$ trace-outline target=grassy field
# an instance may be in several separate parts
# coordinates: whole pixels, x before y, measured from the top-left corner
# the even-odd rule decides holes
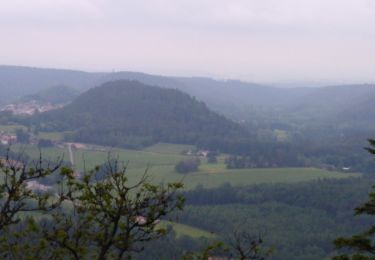
[[[69,159],[68,150],[65,148],[56,147],[44,148],[40,149],[35,145],[28,145],[16,144],[11,146],[11,150],[14,152],[19,153],[25,153],[34,159],[39,158],[40,152],[41,152],[43,158],[50,160],[55,160],[63,158],[66,161],[70,160]]]
[[[171,144],[163,143],[159,143],[145,149],[144,151],[152,152],[156,153],[169,154],[182,154],[183,152],[195,149],[195,146],[191,145],[187,145]]]
[[[22,125],[0,125],[0,132],[4,132],[10,134],[15,134],[16,130],[19,129],[27,130],[28,129],[24,126]]]
[[[223,156],[218,158],[218,164],[208,164],[204,158],[198,172],[190,173],[185,175],[174,172],[174,165],[185,156],[177,154],[166,154],[165,150],[161,153],[156,152],[143,151],[125,150],[119,149],[112,152],[113,155],[124,161],[129,161],[128,175],[130,181],[136,181],[147,168],[152,181],[157,183],[162,182],[183,181],[186,189],[190,189],[194,188],[198,185],[202,185],[207,188],[215,188],[225,183],[229,183],[235,186],[265,183],[293,183],[328,178],[346,178],[361,175],[354,173],[344,173],[312,168],[267,168],[245,169],[236,170],[232,169],[226,169]],[[107,152],[80,150],[76,150],[75,155],[77,163],[77,169],[82,169],[82,158],[84,158],[86,163],[86,167],[89,168],[95,165],[106,161],[108,154]]]
[[[174,166],[178,161],[183,160],[184,156],[179,154],[169,154],[146,151],[129,150],[121,149],[113,149],[109,151],[92,151],[80,149],[75,149],[74,153],[76,164],[76,169],[83,170],[85,163],[86,169],[91,168],[99,164],[106,162],[109,156],[113,158],[117,158],[125,163],[128,163],[129,169],[140,168],[144,169],[148,167],[157,166],[167,166],[165,165]]]
[[[266,183],[292,183],[316,180],[316,179],[335,178],[343,178],[359,176],[359,174],[351,174],[328,171],[312,168],[264,168],[260,169],[252,169],[230,170],[223,170],[222,172],[212,173],[200,172],[191,174],[184,179],[185,186],[188,188],[192,188],[200,184],[207,188],[215,188],[225,183],[229,183],[234,186],[239,186]]]
[[[294,183],[329,178],[338,178],[359,177],[361,174],[351,173],[343,173],[311,168],[267,168],[251,169],[231,170],[223,169],[214,173],[201,171],[199,172],[182,175],[174,172],[174,168],[171,166],[154,166],[149,171],[152,181],[157,182],[183,181],[186,189],[192,189],[199,185],[203,185],[206,188],[213,188],[229,183],[234,186],[240,186],[267,183]],[[143,172],[139,169],[133,169],[128,172],[130,180],[134,180]]]
[[[75,169],[83,172],[85,166],[87,170],[91,169],[95,166],[106,162],[109,155],[124,162],[128,162],[128,174],[130,182],[136,182],[147,169],[150,177],[150,181],[156,183],[178,181],[183,181],[186,189],[192,189],[199,185],[202,185],[207,188],[214,188],[227,183],[237,186],[267,183],[292,183],[308,181],[327,178],[343,178],[360,176],[361,174],[336,172],[313,168],[266,168],[244,169],[226,169],[224,162],[224,156],[219,156],[217,164],[209,164],[203,158],[198,172],[191,173],[183,175],[175,172],[174,167],[177,162],[186,156],[179,154],[173,154],[172,150],[176,151],[181,150],[187,147],[182,145],[179,150],[174,144],[173,146],[162,144],[146,150],[142,151],[119,149],[113,149],[109,152],[105,151],[96,151],[80,149],[74,149]],[[54,159],[64,156],[65,161],[69,161],[68,149],[55,147],[42,149],[43,158]],[[32,157],[37,158],[39,155],[39,149],[34,146],[18,146],[13,147],[13,151],[23,150]],[[158,153],[156,147],[160,147],[162,152]]]
[[[63,133],[57,132],[39,132],[38,134],[38,138],[43,139],[45,139],[53,141],[62,141],[63,139]]]
[[[39,132],[37,136],[39,138],[46,139],[54,141],[61,141],[63,138],[64,133],[58,132]],[[15,134],[16,130],[19,129],[23,129],[25,132],[27,129],[27,127],[23,125],[20,125],[15,124],[11,125],[0,125],[0,132],[4,132],[10,134]]]
[[[202,237],[207,238],[214,238],[215,236],[214,234],[204,230],[196,228],[191,226],[173,222],[167,221],[162,221],[159,225],[163,226],[161,227],[166,227],[167,225],[171,225],[176,233],[176,237],[187,236],[194,238],[198,238]]]

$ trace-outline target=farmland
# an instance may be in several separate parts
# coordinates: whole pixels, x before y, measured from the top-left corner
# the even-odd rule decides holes
[[[129,181],[136,182],[147,169],[151,181],[155,183],[177,181],[183,181],[186,189],[191,189],[201,185],[206,188],[215,188],[220,186],[225,183],[229,183],[234,186],[242,186],[266,183],[295,183],[315,180],[320,179],[333,178],[337,179],[360,176],[360,174],[352,173],[345,173],[313,168],[264,168],[242,169],[226,169],[224,162],[225,156],[219,156],[217,164],[209,164],[206,159],[202,158],[199,171],[187,174],[180,174],[175,172],[174,167],[176,163],[186,157],[180,153],[193,147],[183,145],[159,144],[144,150],[108,149],[97,150],[81,149],[73,149],[75,165],[75,170],[82,171],[91,169],[95,166],[104,163],[108,160],[108,156],[120,159],[118,160],[128,165],[128,169]],[[68,160],[68,150],[63,147],[54,147],[52,148],[43,148],[41,151],[43,157],[51,160],[63,157]],[[35,146],[28,145],[26,146],[14,146],[13,151],[23,150],[33,158],[39,157],[39,149]]]
[[[0,132],[4,132],[6,133],[13,134],[15,133],[17,129],[21,129],[26,130],[27,128],[25,126],[21,125],[0,125]]]

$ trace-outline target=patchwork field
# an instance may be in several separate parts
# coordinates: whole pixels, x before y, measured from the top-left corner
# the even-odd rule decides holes
[[[191,150],[193,150],[195,147],[192,145],[180,145],[163,143],[159,143],[145,149],[144,151],[159,153],[168,154],[181,154],[186,151]]]
[[[39,158],[40,154],[41,154],[43,158],[54,161],[55,160],[62,159],[66,161],[68,161],[69,160],[68,151],[65,147],[51,147],[39,149],[36,145],[30,145],[16,144],[11,146],[11,150],[16,153],[21,154],[26,154],[32,158]]]
[[[79,171],[90,170],[95,166],[105,163],[109,157],[118,159],[128,166],[129,181],[136,182],[147,169],[149,175],[150,181],[156,183],[176,181],[182,181],[187,189],[191,189],[201,185],[206,188],[214,188],[229,183],[234,186],[238,186],[265,183],[292,183],[308,181],[327,178],[340,178],[357,177],[362,175],[355,173],[345,173],[312,168],[265,168],[243,169],[236,170],[232,169],[226,169],[224,162],[225,156],[219,156],[217,164],[210,164],[203,158],[198,172],[186,174],[180,174],[175,172],[174,167],[176,163],[186,157],[182,152],[194,147],[182,145],[159,144],[142,151],[119,149],[104,149],[99,150],[81,149],[71,149],[74,155],[75,169]],[[53,160],[62,157],[69,162],[69,152],[67,148],[63,147],[54,147],[52,148],[43,148],[41,151],[43,157]],[[13,151],[23,151],[35,159],[39,156],[39,149],[34,146],[22,146],[18,145],[13,147]]]
[[[59,132],[39,132],[38,134],[38,138],[43,139],[48,139],[54,141],[62,141],[63,139],[63,134]]]
[[[107,151],[100,151],[96,150],[92,151],[84,149],[75,149],[74,154],[76,165],[75,165],[77,170],[83,170],[85,164],[87,168],[91,168],[99,164],[101,164],[107,161],[109,157],[112,158],[116,158],[128,165],[129,169],[140,168],[144,169],[148,167],[157,166],[162,166],[175,165],[178,161],[183,159],[185,157],[180,154],[169,154],[153,152],[145,151],[130,150],[120,149],[111,149]]]
[[[9,134],[13,134],[15,133],[17,129],[21,129],[26,130],[28,129],[24,126],[22,125],[0,125],[0,132],[4,132]]]

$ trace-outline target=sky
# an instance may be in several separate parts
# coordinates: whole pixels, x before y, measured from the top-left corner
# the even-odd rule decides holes
[[[131,0],[0,0],[0,64],[75,69],[91,71],[119,71],[124,70],[166,75],[187,76],[205,76],[224,79],[228,78],[259,82],[312,81],[375,82],[375,0]]]

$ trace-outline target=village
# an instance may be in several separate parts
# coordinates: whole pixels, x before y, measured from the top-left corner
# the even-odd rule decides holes
[[[14,134],[10,134],[3,131],[0,131],[0,143],[4,145],[9,145],[17,142],[17,136]]]

